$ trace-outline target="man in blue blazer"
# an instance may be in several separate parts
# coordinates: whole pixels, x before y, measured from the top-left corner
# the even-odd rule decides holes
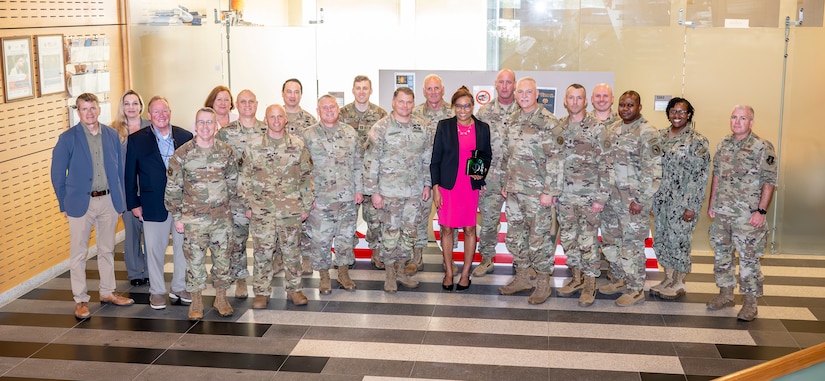
[[[88,303],[90,299],[86,283],[86,263],[88,247],[92,226],[96,228],[97,259],[100,276],[100,302],[124,306],[133,304],[135,300],[113,293],[116,288],[113,253],[116,227],[120,214],[124,211],[124,197],[122,189],[122,150],[117,131],[98,122],[100,111],[98,99],[94,94],[84,93],[77,97],[76,104],[80,122],[60,135],[54,148],[51,166],[51,180],[59,205],[59,210],[67,217],[70,234],[70,252],[69,265],[72,291],[75,302],[75,316],[79,319],[90,317]]]
[[[147,268],[150,281],[150,307],[157,310],[166,308],[166,289],[164,275],[164,260],[170,233],[172,234],[174,268],[169,296],[172,302],[180,302],[185,305],[191,304],[191,297],[186,290],[185,281],[186,261],[182,253],[183,235],[173,228],[173,218],[164,205],[164,193],[166,185],[166,175],[169,159],[177,148],[193,138],[192,133],[176,126],[171,126],[171,110],[166,99],[156,95],[149,102],[147,108],[151,125],[130,135],[128,140],[125,167],[125,188],[126,206],[139,220],[143,221],[147,260]]]

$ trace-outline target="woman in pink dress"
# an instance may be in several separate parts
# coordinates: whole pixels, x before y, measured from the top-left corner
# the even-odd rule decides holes
[[[442,286],[444,290],[449,291],[453,289],[452,253],[454,229],[460,228],[464,229],[464,264],[461,270],[461,277],[455,287],[457,291],[466,290],[471,284],[470,271],[476,246],[476,217],[480,190],[484,190],[484,181],[491,158],[490,133],[489,125],[473,117],[474,100],[473,95],[466,87],[461,86],[452,97],[451,104],[457,116],[439,121],[434,141],[432,160],[430,166],[433,188],[433,202],[438,211],[438,218],[440,226],[442,252],[446,269]],[[484,164],[481,170],[472,175],[468,174],[468,159],[474,158],[476,164],[479,158]]]

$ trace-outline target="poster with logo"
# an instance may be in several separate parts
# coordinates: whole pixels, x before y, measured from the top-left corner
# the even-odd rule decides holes
[[[550,112],[555,114],[556,88],[542,88],[537,88],[538,93],[538,104],[546,108]]]
[[[479,109],[493,100],[495,96],[495,86],[480,86],[474,85],[472,89],[475,104],[474,113],[478,113]]]
[[[26,36],[24,37],[11,37],[2,39],[3,69],[4,79],[4,89],[6,101],[10,101],[34,97],[32,69],[32,60],[31,37]]]

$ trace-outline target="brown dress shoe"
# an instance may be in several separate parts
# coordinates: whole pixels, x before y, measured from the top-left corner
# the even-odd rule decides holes
[[[89,317],[90,316],[90,312],[88,308],[88,302],[79,302],[81,303],[76,303],[75,310],[75,315],[77,319],[84,319]]]
[[[134,299],[124,297],[116,293],[112,293],[108,295],[104,295],[100,296],[100,303],[108,303],[113,304],[119,306],[128,306],[134,304]]]

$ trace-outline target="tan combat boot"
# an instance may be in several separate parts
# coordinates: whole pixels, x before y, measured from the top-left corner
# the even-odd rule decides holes
[[[235,292],[234,294],[236,299],[244,299],[248,298],[248,296],[247,283],[245,278],[241,278],[236,280],[235,288]]]
[[[571,269],[573,277],[561,288],[557,290],[557,294],[562,297],[567,297],[571,296],[575,293],[580,290],[584,288],[583,274],[580,269],[573,268]]]
[[[230,304],[228,302],[226,296],[226,288],[220,288],[216,290],[216,296],[214,301],[213,306],[216,309],[220,316],[225,317],[233,315],[234,311]]]
[[[320,279],[319,286],[319,293],[323,295],[327,295],[331,293],[331,282],[330,277],[329,270],[319,270]]]
[[[512,295],[519,292],[532,290],[533,286],[528,277],[528,269],[526,268],[517,267],[515,276],[511,279],[509,283],[503,286],[498,289],[499,293],[503,295]]]
[[[624,292],[615,302],[616,306],[625,307],[630,306],[644,302],[645,298],[644,290],[634,290],[626,289]]]
[[[372,250],[371,259],[372,266],[378,269],[383,269],[385,268],[385,264],[383,262],[380,257],[380,248],[379,248]]]
[[[405,269],[403,263],[404,262],[396,261],[394,265],[395,265],[396,275],[397,282],[403,286],[409,288],[416,288],[419,286],[419,282],[411,277],[405,273]]]
[[[482,277],[488,273],[491,273],[495,271],[494,263],[492,258],[483,258],[479,264],[473,269],[472,273],[473,277]]]
[[[610,295],[626,291],[626,283],[624,279],[618,279],[612,283],[608,283],[597,288],[599,292],[606,295]]]
[[[293,291],[291,290],[287,292],[287,299],[291,301],[294,305],[299,306],[307,305],[308,301],[308,300],[304,294],[300,291]]]
[[[738,320],[749,322],[754,320],[758,316],[757,301],[757,297],[753,294],[749,293],[744,295],[744,301],[743,306],[739,312],[737,316]]]
[[[199,291],[193,292],[191,294],[192,301],[189,308],[188,316],[189,320],[199,320],[203,318],[203,310],[202,293],[199,289]]]
[[[657,296],[660,296],[660,292],[669,285],[673,281],[673,277],[674,269],[665,267],[664,270],[665,278],[658,284],[650,287],[650,293]]]
[[[397,291],[396,270],[396,266],[387,264],[385,264],[385,278],[384,291],[388,293],[396,293]]]
[[[579,307],[587,307],[593,304],[594,302],[597,290],[595,284],[597,278],[584,275],[583,286],[578,302]]]
[[[551,294],[550,281],[550,274],[548,273],[538,272],[537,275],[536,287],[534,291],[528,298],[528,304],[540,304],[544,303]]]
[[[412,276],[414,275],[423,268],[423,248],[415,247],[417,248],[413,248],[413,256],[405,267],[404,271],[406,275]]]
[[[339,283],[345,290],[350,291],[355,291],[356,287],[355,283],[353,282],[348,273],[348,266],[339,266],[337,279]]]
[[[313,271],[311,263],[311,258],[307,256],[302,256],[302,275],[310,275],[314,272]]]
[[[679,272],[674,270],[673,273],[673,278],[670,284],[665,287],[666,288],[661,289],[658,295],[659,297],[670,300],[679,298],[686,293],[686,286],[684,282],[684,278],[688,274]]]
[[[528,275],[530,280],[535,280],[537,277],[537,273],[535,269],[531,266],[527,268],[528,272]]]
[[[733,307],[735,305],[733,291],[733,287],[731,286],[729,287],[724,287],[720,288],[720,293],[712,299],[706,303],[707,308],[711,310],[719,310],[723,308],[729,307]]]
[[[256,295],[253,300],[252,307],[254,309],[265,309],[271,296],[267,295]]]

